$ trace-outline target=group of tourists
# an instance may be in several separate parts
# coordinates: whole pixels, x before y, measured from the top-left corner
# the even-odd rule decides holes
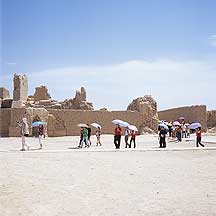
[[[183,118],[181,118],[176,121],[172,122],[173,121],[160,121],[159,126],[158,124],[159,138],[159,147],[161,148],[165,148],[166,146],[166,137],[168,133],[169,135],[169,140],[171,141],[182,142],[182,138],[190,138],[190,134],[195,132],[196,134],[196,147],[199,147],[199,145],[203,147],[205,146],[201,143],[202,132],[201,127],[197,127],[193,129],[190,129],[190,124],[186,123],[185,122]]]
[[[27,142],[25,138],[29,136],[29,128],[28,124],[27,119],[26,117],[23,117],[21,122],[17,122],[17,126],[20,128],[20,132],[22,139],[22,144],[21,151],[29,150],[30,148],[30,147]],[[38,126],[38,133],[39,145],[39,149],[42,149],[43,148],[43,144],[42,141],[45,136],[45,129],[43,125],[42,124]]]
[[[166,148],[167,133],[169,136],[169,141],[182,142],[182,138],[189,138],[191,133],[192,132],[196,132],[196,147],[200,146],[205,147],[201,142],[202,136],[202,132],[201,127],[198,127],[193,130],[190,129],[189,125],[183,121],[177,120],[179,121],[172,122],[160,121],[158,126],[159,144],[159,148]],[[133,142],[133,148],[136,148],[136,131],[128,127],[124,127],[124,131],[118,123],[114,130],[114,144],[116,149],[120,149],[121,141],[121,137],[124,136],[125,148],[131,148]],[[81,127],[80,134],[80,138],[78,148],[89,148],[92,144],[91,138],[92,130],[89,124],[84,125],[86,126]],[[17,122],[17,126],[21,129],[20,130],[22,138],[22,146],[21,151],[29,150],[30,147],[27,142],[25,138],[29,136],[29,128],[26,116],[24,116],[21,122]],[[39,143],[39,149],[43,149],[43,139],[45,136],[45,129],[43,124],[39,124],[37,128],[37,132]],[[101,133],[102,135],[101,127],[97,127],[95,132],[96,140],[96,146],[102,146],[101,139]]]
[[[136,136],[136,132],[134,130],[130,130],[127,126],[124,131],[125,148],[131,148],[131,145],[133,141],[134,147],[135,149],[136,147],[136,140],[135,142]],[[117,125],[114,131],[114,141],[115,147],[116,149],[120,149],[121,137],[123,133],[121,128],[120,125]],[[131,137],[130,140],[129,142],[129,137]]]
[[[85,146],[83,147],[90,147],[92,145],[91,138],[91,128],[88,123],[87,126],[88,127],[81,127],[80,134],[80,141],[78,147],[78,148],[82,148],[85,143]],[[101,139],[101,129],[102,128],[98,127],[95,134],[96,136],[97,141],[96,142],[96,146],[102,145],[101,142],[100,137]]]

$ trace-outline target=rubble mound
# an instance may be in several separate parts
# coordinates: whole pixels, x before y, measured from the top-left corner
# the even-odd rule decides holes
[[[128,105],[127,110],[133,111],[137,111],[141,113],[142,113],[144,122],[144,124],[140,126],[140,128],[139,132],[142,133],[152,133],[150,134],[154,133],[148,129],[150,129],[154,131],[155,132],[157,132],[157,121],[158,117],[157,110],[157,104],[153,97],[149,95],[147,95],[143,97],[139,97],[135,99]],[[148,131],[150,132],[147,132]]]
[[[78,110],[76,109],[81,110],[94,110],[92,103],[86,101],[86,91],[84,87],[81,87],[81,91],[77,90],[74,98],[72,99],[67,99],[61,103],[63,109],[73,109]]]
[[[145,104],[149,106],[150,108],[154,113],[157,112],[157,104],[155,100],[154,100],[152,96],[148,95],[143,96],[145,97],[139,97],[135,99],[128,105],[127,110],[136,111],[137,111],[141,112],[142,108],[142,104]]]

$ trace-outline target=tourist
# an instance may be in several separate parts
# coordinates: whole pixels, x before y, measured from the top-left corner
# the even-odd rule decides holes
[[[88,143],[88,129],[87,128],[83,128],[82,133],[82,137],[81,146],[80,147],[82,148],[84,143],[85,143],[85,147],[90,147],[90,145]]]
[[[99,126],[96,131],[96,137],[97,141],[96,145],[98,146],[99,144],[101,146],[102,145],[100,140],[101,136],[101,130]]]
[[[168,126],[169,136],[170,137],[172,137],[172,123],[170,121],[167,126]]]
[[[80,134],[80,139],[78,147],[79,149],[81,147],[83,136],[83,127],[81,127]]]
[[[91,138],[90,140],[91,136],[91,129],[89,125],[89,124],[86,125],[89,127],[85,128],[88,130],[88,144],[90,147],[92,143],[91,142]]]
[[[132,141],[134,144],[134,148],[136,148],[136,142],[135,141],[136,137],[136,133],[133,129],[130,135],[131,135],[131,136],[129,148],[131,148]]]
[[[159,148],[166,148],[166,136],[167,132],[164,127],[161,127],[161,129],[159,133],[159,144],[160,144]]]
[[[205,145],[201,143],[201,139],[202,135],[201,137],[202,134],[201,127],[200,127],[196,129],[196,147],[199,147],[200,144],[203,148],[204,146]]]
[[[178,127],[177,125],[176,134],[176,135],[178,142],[182,142],[182,129],[180,125]]]
[[[128,127],[127,126],[124,132],[125,142],[125,147],[126,149],[128,145],[129,147],[128,138],[129,140],[130,131]]]
[[[26,141],[26,137],[30,136],[29,135],[29,127],[27,122],[27,118],[25,117],[23,117],[22,120],[21,124],[20,122],[17,122],[19,127],[20,127],[21,131],[22,141],[22,147],[20,151],[25,151],[27,147],[27,150],[29,150],[30,146],[28,145]]]
[[[182,124],[182,138],[187,138],[186,135],[186,128],[185,124]]]
[[[115,136],[114,134],[114,142],[116,149],[120,149],[120,144],[121,140],[122,130],[120,126],[118,125],[117,125],[114,132]]]
[[[42,140],[45,135],[44,131],[45,133],[44,126],[42,125],[43,124],[39,125],[38,129],[38,133],[39,141],[40,149],[42,149],[43,145],[42,144]]]
[[[186,137],[189,138],[190,138],[190,129],[188,125],[186,127]]]

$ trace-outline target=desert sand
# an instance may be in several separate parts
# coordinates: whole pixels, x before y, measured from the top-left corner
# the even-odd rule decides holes
[[[207,136],[202,139],[208,142],[205,148],[195,148],[195,141],[176,143],[168,143],[167,149],[159,149],[157,136],[149,135],[137,136],[137,149],[125,149],[122,141],[121,150],[114,150],[113,135],[102,135],[103,146],[95,147],[95,137],[92,138],[93,144],[91,148],[81,149],[76,149],[79,137],[68,137],[48,138],[44,139],[44,149],[38,150],[38,138],[27,138],[31,147],[31,151],[20,152],[21,138],[0,138],[0,211],[2,216],[65,216],[78,215],[82,216],[131,215],[137,216],[144,215],[171,215],[175,216],[206,215],[211,216],[216,215],[216,142],[216,137]]]

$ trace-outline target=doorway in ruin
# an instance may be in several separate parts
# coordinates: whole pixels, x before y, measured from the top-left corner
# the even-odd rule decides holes
[[[33,127],[32,130],[32,137],[38,137],[38,127]],[[34,122],[41,121],[40,117],[37,115],[33,118],[32,124]]]

